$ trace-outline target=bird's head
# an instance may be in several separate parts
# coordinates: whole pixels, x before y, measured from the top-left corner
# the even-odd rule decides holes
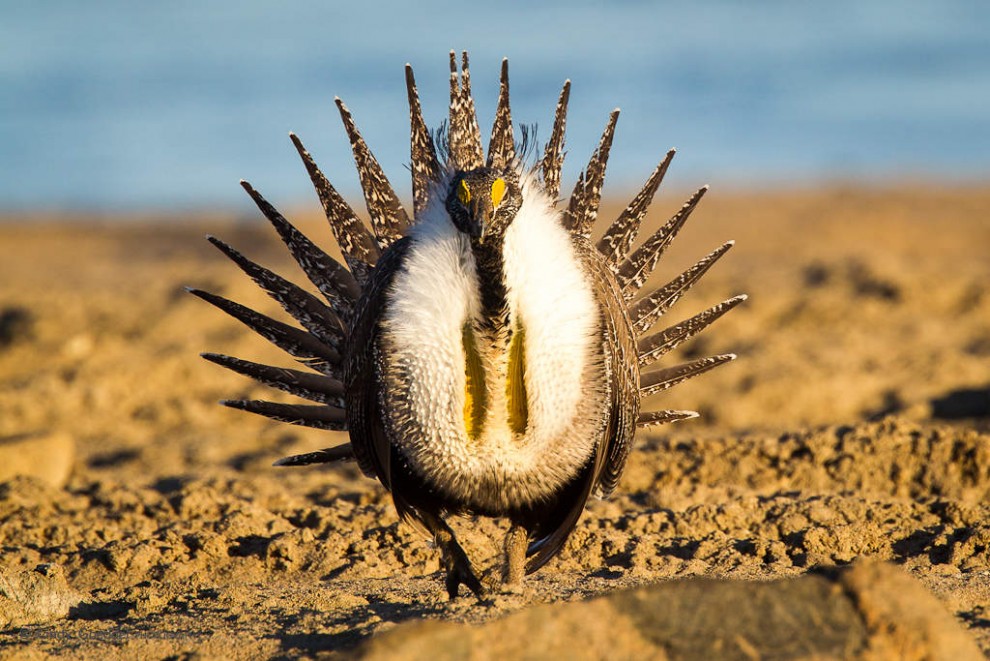
[[[522,203],[522,193],[518,175],[512,171],[502,171],[489,168],[481,168],[460,173],[452,179],[446,202],[446,207],[453,223],[460,231],[470,236],[473,242],[481,245],[493,240],[500,240],[515,217]]]

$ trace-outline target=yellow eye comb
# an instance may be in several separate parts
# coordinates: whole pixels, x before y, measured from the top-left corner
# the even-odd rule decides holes
[[[506,184],[503,178],[497,178],[493,183],[491,189],[491,196],[493,207],[497,209],[504,196],[506,188]]]
[[[457,193],[457,197],[462,204],[466,206],[470,202],[471,198],[471,193],[465,181],[461,180]]]

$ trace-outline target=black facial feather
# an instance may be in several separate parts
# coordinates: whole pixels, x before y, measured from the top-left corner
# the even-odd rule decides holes
[[[458,173],[451,181],[446,200],[446,208],[455,227],[471,237],[480,246],[490,242],[500,250],[505,231],[514,219],[522,203],[521,183],[516,171],[487,168],[479,168]],[[503,182],[504,192],[495,205],[492,197],[494,187],[499,179]]]

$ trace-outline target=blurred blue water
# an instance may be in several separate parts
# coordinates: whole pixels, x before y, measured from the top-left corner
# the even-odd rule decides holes
[[[417,3],[325,2],[178,2],[161,3],[0,0],[0,209],[63,208],[112,209],[246,205],[236,180],[246,177],[276,203],[312,202],[308,181],[285,134],[295,130],[341,190],[351,195],[358,187],[332,99],[337,94],[348,103],[368,141],[402,195],[408,195],[407,111],[402,68],[407,60],[415,66],[427,122],[436,126],[445,116],[448,49],[469,48],[483,133],[492,119],[500,57],[511,58],[513,112],[517,122],[538,123],[545,138],[561,81],[573,79],[566,174],[571,180],[594,147],[609,110],[623,109],[608,175],[612,190],[635,187],[670,145],[680,149],[670,176],[676,185],[802,184],[826,179],[879,180],[907,175],[976,180],[990,176],[990,6],[986,0],[833,0],[829,3],[759,2],[524,2],[509,0],[479,6],[430,0]]]

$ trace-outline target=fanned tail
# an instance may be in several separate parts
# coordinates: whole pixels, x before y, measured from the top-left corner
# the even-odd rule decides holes
[[[257,400],[223,400],[223,405],[284,422],[327,430],[346,431],[346,414],[344,410],[343,363],[342,351],[349,321],[362,286],[380,255],[380,249],[371,234],[326,179],[296,136],[289,134],[306,166],[351,272],[316,246],[245,181],[242,185],[274,227],[303,271],[327,300],[328,305],[306,290],[251,260],[218,238],[209,236],[208,240],[234,262],[293,317],[303,328],[283,323],[224,297],[190,287],[190,292],[232,316],[315,371],[311,372],[261,364],[221,354],[203,353],[204,359],[292,395],[313,401],[318,405],[296,405]]]
[[[344,339],[342,322],[337,314],[313,295],[271,271],[253,262],[224,242],[212,235],[206,238],[233,261],[308,331],[320,341],[339,352]]]
[[[335,100],[350,142],[372,226],[370,231],[334,188],[295,134],[289,136],[306,168],[345,262],[346,268],[317,247],[245,181],[242,185],[274,227],[303,271],[327,300],[328,306],[311,293],[252,260],[216,237],[207,239],[233,261],[294,318],[303,328],[283,323],[226,298],[197,289],[188,289],[191,293],[221,309],[305,364],[315,372],[261,364],[221,354],[203,353],[205,359],[271,387],[318,404],[312,406],[243,399],[225,400],[221,404],[284,422],[329,430],[347,430],[343,379],[343,349],[357,301],[386,249],[406,233],[410,220],[383,171],[358,130],[349,110],[339,99]],[[407,84],[410,106],[415,211],[420,211],[426,203],[431,183],[441,176],[431,136],[424,123],[411,68],[407,66]],[[303,465],[354,457],[350,444],[337,448],[286,458],[278,465]],[[465,117],[473,112],[465,55],[464,66],[464,89],[460,91],[461,125],[471,128]]]
[[[599,263],[625,305],[620,304],[636,347],[635,361],[641,371],[685,341],[696,335],[747,297],[741,296],[729,299],[689,319],[648,336],[644,336],[735,242],[727,242],[663,286],[641,295],[640,291],[655,269],[662,256],[708,190],[707,186],[702,187],[657,231],[634,249],[639,229],[675,155],[675,149],[670,149],[634,198],[607,228],[595,247],[601,256]],[[573,189],[562,223],[579,242],[588,241],[599,210],[606,167],[619,112],[615,110],[611,115],[596,149]],[[735,359],[735,354],[723,354],[639,374],[640,384],[639,399],[665,390]],[[560,94],[552,133],[538,167],[545,193],[555,200],[559,191],[567,105],[570,88],[569,80]],[[698,416],[695,412],[663,410],[638,414],[637,426],[648,427]],[[612,449],[604,471],[616,480],[624,464],[623,441],[621,447]]]

